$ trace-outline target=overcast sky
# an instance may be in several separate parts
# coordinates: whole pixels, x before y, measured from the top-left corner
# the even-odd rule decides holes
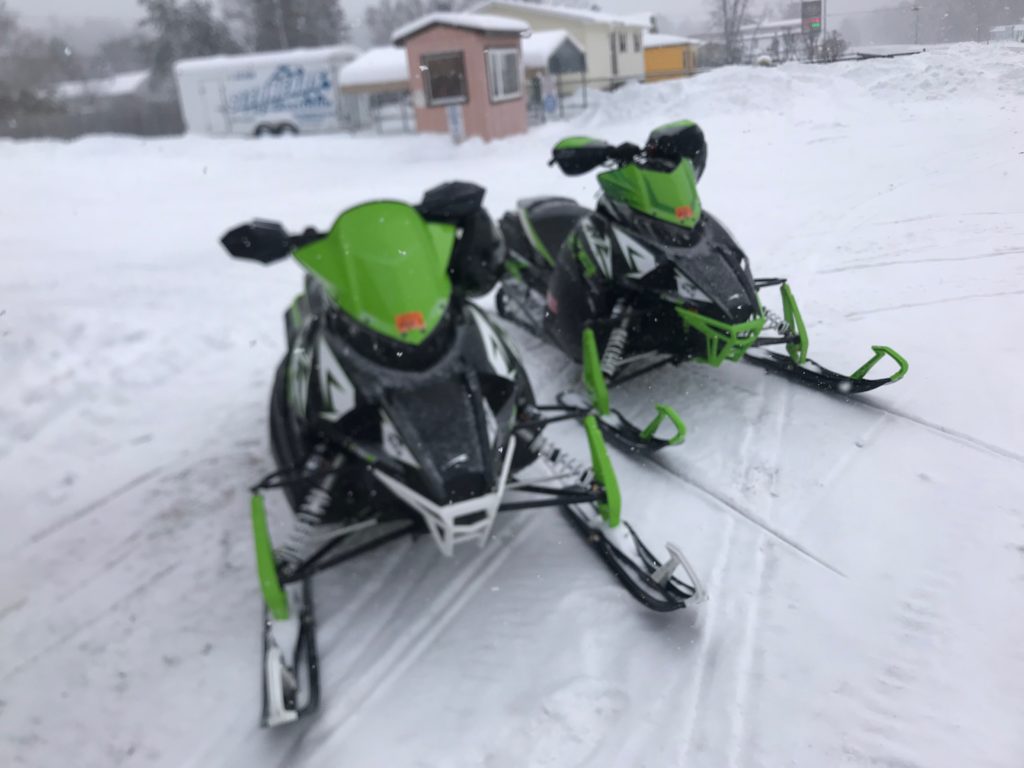
[[[8,7],[16,12],[25,24],[37,27],[46,26],[49,19],[56,18],[62,26],[88,20],[110,20],[129,26],[141,17],[137,0],[7,0]],[[710,0],[597,0],[603,10],[613,13],[617,12],[630,13],[646,10],[687,21],[695,27],[694,32],[702,26]],[[839,15],[857,14],[874,8],[897,5],[899,0],[826,0],[830,17],[835,14],[834,26],[838,26]],[[342,0],[342,5],[349,16],[350,23],[356,24],[361,20],[363,9],[374,0]],[[753,5],[777,5],[782,0],[754,0]]]

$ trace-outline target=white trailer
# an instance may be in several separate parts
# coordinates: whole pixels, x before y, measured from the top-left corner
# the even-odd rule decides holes
[[[334,46],[186,59],[175,63],[174,68],[184,122],[189,132],[217,136],[223,135],[256,136],[289,133],[320,133],[338,131],[347,127],[347,120],[342,108],[337,79],[339,68],[359,55],[361,49],[350,45]]]

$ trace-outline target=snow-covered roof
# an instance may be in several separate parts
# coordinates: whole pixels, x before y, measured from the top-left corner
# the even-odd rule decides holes
[[[681,45],[703,45],[704,41],[694,38],[659,33],[645,32],[643,40],[644,48],[654,48],[667,47]]]
[[[56,85],[53,92],[55,98],[59,100],[80,98],[86,96],[111,97],[127,95],[134,93],[145,83],[149,76],[149,70],[140,70],[117,74],[111,77],[96,79],[64,82]]]
[[[485,0],[469,10],[474,11],[483,11],[492,7],[513,9],[525,12],[562,17],[590,23],[645,28],[649,25],[650,14],[635,13],[630,15],[618,15],[578,8],[573,8],[556,5],[543,5],[512,0]]]
[[[769,21],[747,24],[740,27],[740,33],[746,33],[760,31],[791,29],[801,30],[803,22],[801,18],[790,18],[781,20]]]
[[[624,17],[633,20],[636,24],[641,25],[646,29],[650,29],[653,24],[653,14],[649,12],[637,12],[639,13],[627,14]]]
[[[483,32],[504,33],[515,33],[520,34],[529,30],[529,25],[520,20],[499,16],[470,13],[438,12],[426,15],[407,24],[394,31],[391,38],[393,42],[398,43],[422,30],[434,25],[440,25],[451,26]]]
[[[339,82],[342,87],[350,87],[387,84],[408,81],[409,75],[406,51],[402,48],[393,46],[382,46],[369,49],[351,62],[340,67]]]
[[[565,30],[549,30],[547,31],[536,31],[522,41],[522,55],[524,66],[528,69],[541,69],[546,68],[551,57],[560,46],[567,40],[582,52],[583,48],[579,41]]]
[[[355,58],[363,50],[354,45],[342,44],[341,45],[290,49],[273,51],[192,58],[176,61],[174,67],[176,72],[196,73],[208,70],[217,71],[233,67],[255,66],[271,64],[298,64],[313,60]]]

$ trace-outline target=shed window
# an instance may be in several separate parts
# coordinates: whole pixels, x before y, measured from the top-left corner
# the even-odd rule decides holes
[[[618,36],[619,52],[626,52],[626,34],[623,32],[619,32]]]
[[[463,53],[458,51],[449,53],[433,54],[421,57],[421,69],[426,87],[427,105],[434,106],[463,103],[467,101],[467,93]]]
[[[520,55],[518,50],[514,48],[502,48],[498,49],[490,49],[486,51],[488,81],[491,101],[496,102],[519,98],[522,94],[520,67]]]
[[[634,32],[633,36],[634,52],[640,52],[642,48],[642,35],[638,32]]]

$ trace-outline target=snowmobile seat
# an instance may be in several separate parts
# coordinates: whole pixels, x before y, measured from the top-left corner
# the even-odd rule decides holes
[[[535,248],[539,245],[544,249],[541,254],[552,263],[563,243],[581,218],[590,212],[570,198],[554,197],[541,198],[521,200],[518,206],[522,215],[532,232],[526,232]]]

